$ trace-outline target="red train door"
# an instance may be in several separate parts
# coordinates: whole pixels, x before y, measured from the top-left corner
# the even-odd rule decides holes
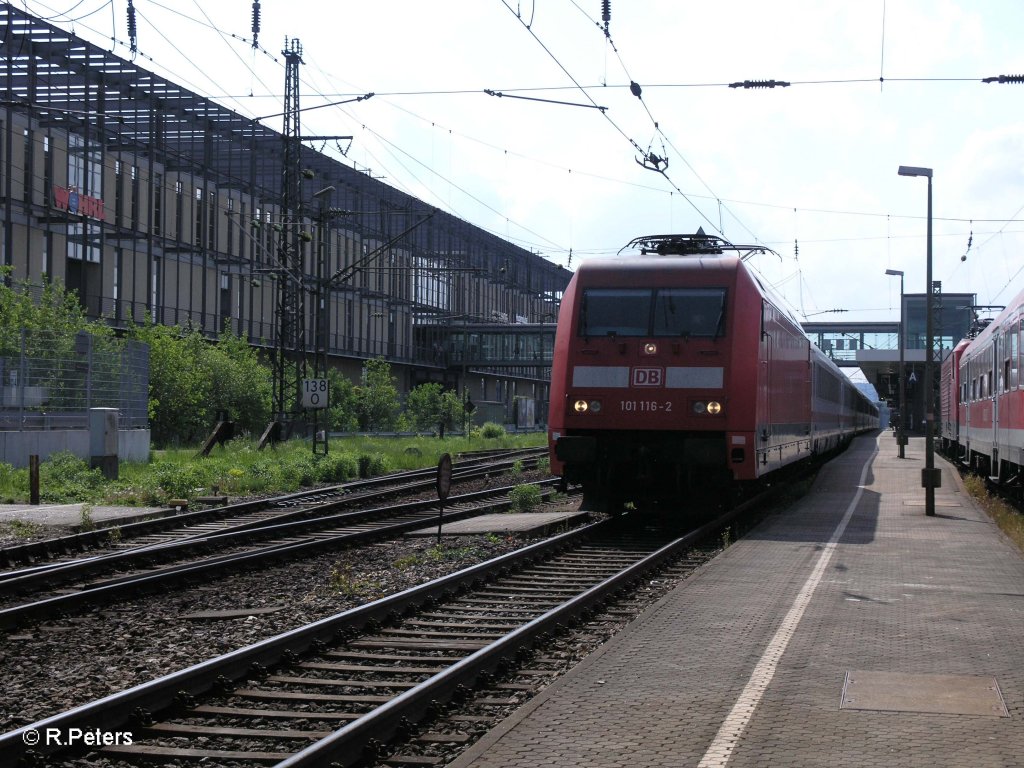
[[[767,327],[767,308],[766,303],[762,301],[761,328],[758,359],[759,365],[759,373],[757,385],[756,424],[757,433],[754,438],[762,448],[767,448],[767,441],[770,435],[771,415],[771,399],[769,395],[771,384],[771,345],[772,339]]]
[[[998,368],[998,389],[995,393],[993,408],[993,437],[994,441],[992,475],[1000,477],[1000,459],[1003,454],[1002,448],[1010,448],[1010,425],[1012,409],[1007,399],[1011,388],[1011,362],[1009,357],[1012,348],[1011,337],[1004,331],[1000,331],[996,336],[993,347],[994,363]]]
[[[1001,334],[997,333],[993,335],[990,351],[991,357],[989,362],[991,374],[990,378],[991,424],[991,465],[989,469],[990,476],[999,476],[999,407],[1000,397],[1003,386],[1003,372],[1000,362]]]

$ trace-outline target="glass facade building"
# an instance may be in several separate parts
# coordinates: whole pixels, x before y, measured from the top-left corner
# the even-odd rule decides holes
[[[435,346],[471,349],[475,344],[436,338],[459,326],[541,324],[551,319],[572,272],[557,264],[350,167],[340,155],[234,112],[6,3],[0,5],[0,72],[0,265],[10,268],[10,280],[38,288],[45,280],[59,280],[76,293],[88,316],[121,329],[144,320],[197,329],[212,337],[226,328],[263,350],[316,357],[356,381],[367,358],[387,358],[403,392],[424,381],[442,382],[494,407],[479,410],[495,420],[508,420],[516,397],[546,401],[550,361],[532,356],[529,338],[518,345],[526,356],[515,359],[516,342],[500,341],[497,357],[512,363],[487,365],[488,354],[464,361],[451,354],[438,355]],[[296,184],[284,190],[288,169],[295,170]]]

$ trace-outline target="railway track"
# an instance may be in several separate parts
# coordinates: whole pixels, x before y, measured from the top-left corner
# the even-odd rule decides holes
[[[52,562],[78,559],[82,553],[115,552],[136,547],[157,546],[181,539],[248,527],[255,528],[332,513],[373,499],[377,502],[388,496],[413,494],[433,490],[436,470],[430,468],[392,474],[278,496],[246,501],[171,515],[159,513],[158,517],[0,548],[0,582]],[[535,467],[537,459],[547,452],[542,448],[498,451],[483,451],[461,455],[453,470],[453,483],[465,482],[485,475],[509,470],[518,460],[528,467]]]
[[[254,527],[246,523],[236,529],[155,546],[147,547],[33,569],[0,582],[0,596],[12,601],[18,595],[33,591],[33,600],[0,609],[0,628],[6,629],[88,606],[153,592],[231,571],[397,536],[419,529],[508,508],[510,485],[449,497],[442,518],[437,500],[418,501]],[[232,551],[223,554],[180,559],[184,556],[232,547]],[[532,483],[548,490],[541,493],[542,498],[550,495],[555,479]],[[94,579],[96,573],[108,573],[117,566],[123,570],[116,575]],[[57,594],[54,590],[58,585],[65,585]]]
[[[658,530],[632,532],[619,521],[605,521],[553,538],[406,591],[345,612],[0,736],[0,750],[11,758],[45,760],[46,765],[61,765],[60,746],[44,739],[28,748],[34,734],[127,733],[132,743],[110,744],[95,754],[118,763],[200,761],[223,766],[274,765],[289,766],[351,765],[380,753],[382,744],[411,731],[450,701],[467,698],[475,686],[488,684],[560,628],[585,617],[619,590],[684,554],[744,512],[741,508],[691,533],[677,537]],[[509,689],[499,689],[507,702]]]

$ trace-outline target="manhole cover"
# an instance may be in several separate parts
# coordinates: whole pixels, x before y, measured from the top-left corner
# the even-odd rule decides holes
[[[988,676],[911,674],[886,672],[848,671],[845,676],[840,709],[1010,717],[995,678]]]

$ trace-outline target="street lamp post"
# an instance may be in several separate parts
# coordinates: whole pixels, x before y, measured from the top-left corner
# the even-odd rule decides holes
[[[925,467],[922,471],[922,485],[925,490],[925,515],[935,516],[935,488],[940,486],[941,477],[934,465],[934,392],[932,371],[934,353],[933,320],[932,259],[932,179],[933,173],[931,168],[899,166],[898,174],[902,176],[927,177],[927,226],[926,267],[926,344],[924,370],[925,426]]]
[[[898,458],[905,458],[905,445],[906,441],[905,426],[906,417],[905,378],[905,355],[903,310],[904,302],[904,272],[900,270],[887,269],[884,274],[892,276],[899,276],[901,281],[900,294],[901,303],[898,344],[899,350],[899,391],[898,395],[899,411],[898,420],[896,424],[896,435],[898,446]]]

